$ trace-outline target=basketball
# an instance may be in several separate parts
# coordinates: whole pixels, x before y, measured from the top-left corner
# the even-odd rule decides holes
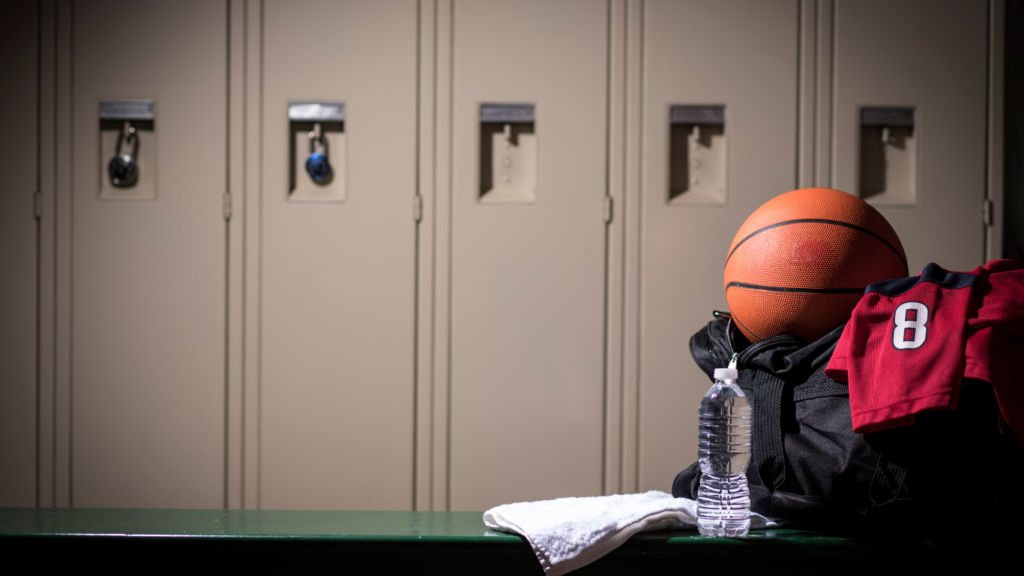
[[[847,321],[868,284],[908,275],[905,252],[893,228],[876,209],[860,199],[840,191],[821,188],[808,188],[785,193],[765,203],[747,218],[733,239],[726,260],[724,278],[726,297],[734,323],[751,343],[782,334],[791,334],[813,342]]]

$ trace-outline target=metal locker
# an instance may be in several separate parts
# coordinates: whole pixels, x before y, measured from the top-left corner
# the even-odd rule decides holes
[[[411,509],[413,487],[413,377],[416,225],[412,214],[416,192],[417,82],[417,7],[414,2],[332,1],[265,2],[264,6],[262,221],[263,234],[261,327],[260,504],[263,508],[314,509]],[[310,151],[327,155],[333,175],[314,182],[305,168]],[[304,146],[318,123],[328,148],[316,133],[313,149]]]
[[[70,366],[67,376],[71,402],[70,459],[71,505],[89,507],[175,507],[212,508],[225,506],[225,220],[221,209],[226,177],[226,14],[223,4],[196,1],[168,3],[113,1],[76,2],[71,20],[73,152],[69,227],[58,232],[70,234],[70,281],[58,277],[58,290],[70,290]],[[136,140],[140,147],[153,146],[152,164],[139,164],[138,188],[128,184],[113,195],[106,194],[110,151],[101,144],[107,120],[100,120],[105,100],[142,99],[152,102],[151,134]]]
[[[32,506],[37,504],[36,445],[37,382],[36,378],[37,330],[37,286],[36,282],[37,226],[39,152],[37,123],[38,115],[38,2],[10,2],[0,5],[0,76],[4,83],[0,107],[0,191],[0,268],[3,278],[0,282],[0,428],[0,506]]]
[[[696,460],[697,405],[711,383],[693,362],[689,352],[689,337],[712,319],[712,310],[727,310],[722,284],[725,256],[734,234],[749,214],[768,199],[795,188],[797,157],[797,67],[798,1],[647,0],[643,16],[642,169],[639,310],[640,317],[638,490],[669,490],[675,474]]]
[[[606,191],[608,5],[602,2],[520,2],[474,1],[456,3],[453,9],[452,175],[449,507],[455,510],[480,510],[506,502],[602,493],[605,224],[603,209]]]
[[[860,196],[877,207],[892,224],[906,251],[911,274],[916,274],[930,261],[953,270],[969,270],[983,263],[985,256],[983,210],[986,194],[988,3],[965,0],[836,1],[833,16],[834,79],[831,187]],[[819,154],[829,155],[829,143],[819,143]],[[890,116],[883,121],[878,112],[887,112]]]

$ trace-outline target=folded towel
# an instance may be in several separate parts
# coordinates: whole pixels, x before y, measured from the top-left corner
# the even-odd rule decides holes
[[[696,501],[683,498],[674,498],[669,494],[657,490],[648,493],[592,497],[564,498],[552,500],[501,505],[486,511],[483,516],[485,524],[492,529],[520,534],[529,542],[544,570],[550,576],[558,576],[591,563],[615,549],[636,533],[658,530],[695,528],[696,524]],[[751,528],[776,527],[775,523],[757,513],[751,513]]]

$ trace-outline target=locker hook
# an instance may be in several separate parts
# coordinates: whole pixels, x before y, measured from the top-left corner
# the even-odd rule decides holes
[[[320,123],[314,123],[313,130],[308,133],[309,143],[309,156],[305,164],[306,171],[313,181],[319,183],[325,180],[331,175],[332,169],[327,156],[329,152],[328,147],[328,143],[322,132],[322,128]],[[324,153],[317,152],[315,145],[318,141]]]
[[[890,143],[890,134],[888,126],[883,126],[881,135],[881,139],[883,146]]]

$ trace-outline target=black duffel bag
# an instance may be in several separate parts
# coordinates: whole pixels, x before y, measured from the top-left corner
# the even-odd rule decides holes
[[[1019,532],[1024,508],[1024,460],[1018,440],[1001,419],[992,388],[986,381],[964,379],[957,410],[921,412],[913,426],[864,434],[853,432],[848,386],[827,377],[823,372],[844,329],[840,327],[810,345],[796,336],[780,335],[750,345],[724,314],[690,338],[690,352],[698,365],[711,379],[715,368],[726,366],[734,351],[738,352],[739,384],[753,407],[752,455],[747,472],[753,511],[800,526],[830,532],[893,530],[900,533],[941,531],[965,522],[980,528],[985,534]],[[698,462],[678,474],[673,484],[673,496],[695,499],[701,475]]]

